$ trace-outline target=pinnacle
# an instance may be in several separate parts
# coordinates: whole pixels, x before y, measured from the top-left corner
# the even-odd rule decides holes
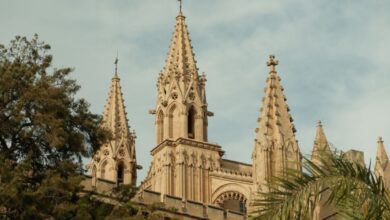
[[[295,129],[292,123],[292,118],[289,113],[289,109],[283,92],[283,89],[280,83],[280,78],[277,74],[275,67],[279,62],[276,60],[274,55],[270,55],[267,65],[270,69],[270,74],[266,81],[265,93],[262,102],[262,107],[260,112],[260,116],[259,125],[257,131],[257,140],[261,142],[265,142],[269,140],[276,140],[282,142],[282,143],[288,140],[296,142],[295,137]]]
[[[316,151],[330,151],[329,144],[324,131],[323,126],[321,121],[318,121],[317,124],[317,129],[315,138],[314,143],[313,152]]]
[[[389,159],[385,149],[384,142],[382,138],[383,137],[379,137],[377,143],[378,143],[376,159],[377,161],[376,160],[377,165],[380,165],[383,169],[389,161]]]
[[[269,62],[268,60],[267,65],[270,69],[270,73],[276,73],[276,67],[279,63],[279,61],[275,59],[275,55],[271,55],[273,54],[269,55]]]
[[[196,66],[196,62],[192,48],[191,41],[189,36],[189,32],[187,26],[185,22],[185,16],[180,12],[176,19],[176,23],[167,57],[165,66],[162,71],[165,76],[173,75],[178,74],[177,76],[185,82],[189,82],[191,79],[198,78],[198,70]],[[176,77],[170,77],[175,78]]]
[[[106,127],[112,131],[114,136],[120,136],[121,134],[126,135],[129,133],[129,129],[127,115],[124,104],[123,93],[121,92],[120,79],[116,72],[113,78],[109,94],[105,108],[104,114],[103,115],[103,119],[102,126]]]

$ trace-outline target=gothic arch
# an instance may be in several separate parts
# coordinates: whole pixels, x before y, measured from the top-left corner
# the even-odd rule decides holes
[[[156,128],[157,130],[157,144],[160,144],[164,139],[164,114],[162,110],[160,109],[157,114]]]
[[[117,162],[116,167],[116,182],[119,183],[124,183],[125,178],[126,178],[125,176],[127,172],[125,172],[126,170],[126,166],[123,160],[121,160]]]
[[[216,204],[221,205],[226,200],[237,200],[243,202],[246,206],[247,199],[242,193],[235,191],[228,191],[219,195],[213,203]]]
[[[105,179],[107,178],[107,174],[109,173],[109,164],[107,160],[106,160],[101,164],[100,169],[100,178]]]
[[[168,114],[169,120],[169,132],[169,138],[174,139],[178,137],[179,135],[178,136],[179,128],[182,126],[178,126],[179,120],[179,112],[180,110],[174,102],[169,108]]]
[[[108,180],[112,180],[112,176],[111,174],[114,167],[113,165],[115,164],[113,160],[110,158],[105,158],[100,162],[98,166],[99,168],[99,178]]]
[[[94,163],[91,174],[92,178],[92,186],[96,186],[97,171],[96,165]]]
[[[196,139],[195,138],[195,131],[196,125],[195,127],[197,112],[194,106],[192,105],[188,107],[187,116],[187,126],[188,138]]]
[[[249,198],[250,200],[250,189],[248,189],[245,187],[241,185],[233,183],[228,183],[217,188],[212,194],[212,203],[217,204],[218,199],[226,193],[230,192],[234,192],[241,195],[243,196],[240,198],[245,198],[245,203]]]
[[[246,212],[248,206],[247,202],[249,199],[249,190],[238,184],[230,183],[224,185],[220,187],[213,193],[212,198],[212,203],[217,205],[226,209],[228,209],[241,212]]]

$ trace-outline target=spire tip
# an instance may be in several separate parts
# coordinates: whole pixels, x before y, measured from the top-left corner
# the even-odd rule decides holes
[[[119,62],[118,55],[118,50],[117,53],[116,58],[114,63],[115,65],[115,77],[118,77],[117,71],[118,67],[118,60]]]
[[[279,61],[275,59],[275,55],[271,54],[270,56],[269,54],[269,61],[267,62],[267,66],[270,67],[270,71],[271,73],[276,72],[276,67],[279,63]]]
[[[182,0],[178,0],[179,4],[179,14],[182,15]]]

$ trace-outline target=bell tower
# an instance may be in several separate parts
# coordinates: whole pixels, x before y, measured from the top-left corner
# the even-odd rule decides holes
[[[155,109],[150,112],[155,115],[156,144],[159,144],[165,140],[175,140],[178,138],[187,138],[207,142],[207,117],[213,115],[207,109],[207,104],[205,91],[206,75],[199,75],[198,70],[194,56],[184,15],[180,12],[176,19],[176,24],[169,50],[165,66],[159,75],[157,82],[157,100]]]
[[[141,189],[149,189],[154,191],[187,199],[208,203],[211,199],[210,178],[208,174],[219,166],[219,161],[223,153],[220,146],[208,142],[208,117],[213,115],[208,109],[205,86],[206,78],[204,74],[199,74],[187,26],[185,22],[185,17],[180,9],[171,41],[165,65],[157,78],[157,94],[156,107],[149,112],[155,116],[156,146],[151,152],[153,159],[146,179],[141,185]]]

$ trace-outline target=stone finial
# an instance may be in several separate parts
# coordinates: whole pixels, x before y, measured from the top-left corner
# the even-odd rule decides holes
[[[178,0],[179,4],[179,12],[181,16],[182,13],[182,0]]]
[[[118,66],[118,60],[119,62],[118,55],[118,51],[117,54],[114,64],[115,64],[115,78],[118,78],[118,72],[117,74]]]
[[[268,60],[267,65],[270,69],[271,74],[272,72],[276,72],[276,67],[279,63],[279,61],[275,59],[275,55],[271,55],[273,54],[269,55],[269,62]]]
[[[377,142],[378,144],[377,148],[377,152],[376,159],[379,166],[384,167],[389,161],[389,159],[385,149],[384,142],[382,138],[383,137],[379,137]]]
[[[319,155],[323,155],[325,153],[330,153],[331,151],[330,147],[323,128],[322,122],[319,120],[317,123],[317,129],[312,152],[312,158],[315,163],[320,163],[320,161],[318,159]]]

